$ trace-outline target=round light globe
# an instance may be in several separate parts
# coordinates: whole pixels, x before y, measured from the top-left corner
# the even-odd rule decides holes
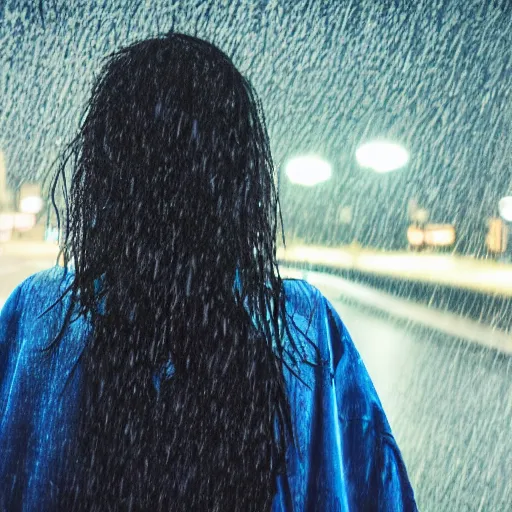
[[[508,222],[512,222],[512,196],[508,196],[501,198],[498,204],[498,206],[500,215],[504,220]]]
[[[380,173],[384,173],[396,170],[406,165],[409,159],[409,155],[406,149],[399,144],[383,141],[374,141],[363,144],[356,150],[356,158],[358,162],[362,167],[369,168]]]
[[[43,201],[41,197],[33,196],[29,196],[24,198],[20,200],[20,211],[24,213],[36,214],[40,212],[43,206]]]
[[[315,156],[301,156],[289,160],[285,168],[286,173],[291,182],[297,184],[305,186],[312,186],[326,181],[331,177],[332,173],[331,165],[327,161]]]

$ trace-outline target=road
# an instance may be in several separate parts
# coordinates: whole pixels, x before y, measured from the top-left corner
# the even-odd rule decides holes
[[[512,357],[454,336],[437,321],[436,313],[425,308],[422,313],[423,325],[394,315],[379,313],[373,308],[343,298],[339,290],[326,284],[315,283],[332,302],[350,331],[377,389],[402,452],[422,511],[434,512],[469,511],[496,512],[512,510]],[[0,305],[16,284],[29,275],[51,265],[55,260],[53,253],[41,254],[34,251],[25,254],[0,254]],[[411,305],[402,304],[402,313],[410,307],[415,316],[421,313]],[[424,320],[430,315],[436,328],[427,327]],[[480,326],[479,338],[485,337],[485,326]],[[469,333],[470,327],[460,331]]]

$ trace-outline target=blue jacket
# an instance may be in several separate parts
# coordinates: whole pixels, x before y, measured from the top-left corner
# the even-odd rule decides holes
[[[285,280],[286,307],[291,319],[291,333],[299,347],[314,360],[311,346],[305,341],[304,334],[317,345],[320,355],[328,364],[301,368],[302,383],[285,369],[285,376],[296,437],[295,446],[287,451],[287,475],[280,478],[273,508],[273,512],[296,511],[415,511],[416,507],[412,490],[400,453],[373,385],[348,332],[334,309],[320,292],[304,281]],[[39,315],[55,302],[73,277],[72,272],[56,267],[29,277],[11,295],[0,313],[0,511],[55,511],[57,490],[62,476],[59,472],[65,447],[74,441],[73,421],[76,416],[81,377],[78,359],[87,342],[90,327],[83,317],[71,323],[56,350],[48,352],[41,351],[59,332],[68,303],[65,299],[44,315]]]

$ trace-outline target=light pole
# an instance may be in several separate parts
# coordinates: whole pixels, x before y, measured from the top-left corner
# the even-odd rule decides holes
[[[286,162],[283,169],[287,178],[287,182],[291,183],[294,187],[285,186],[287,196],[289,200],[288,205],[292,205],[288,213],[289,225],[293,226],[291,233],[292,240],[299,241],[307,240],[311,237],[315,240],[323,230],[321,226],[312,226],[309,222],[306,229],[303,221],[309,217],[304,215],[306,206],[303,202],[308,200],[311,195],[306,189],[311,189],[329,180],[332,175],[332,169],[330,163],[318,156],[313,154],[307,154],[293,157]],[[314,215],[313,225],[318,221],[319,217]]]
[[[409,160],[409,153],[404,147],[397,143],[381,139],[365,142],[358,147],[355,155],[357,162],[361,167],[370,169],[379,174],[388,173],[399,169],[405,166]],[[401,247],[402,234],[396,229],[391,233],[385,234],[385,244],[391,244],[392,247]]]

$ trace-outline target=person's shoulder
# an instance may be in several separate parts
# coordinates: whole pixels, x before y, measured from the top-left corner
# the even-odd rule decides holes
[[[65,300],[61,300],[72,281],[72,275],[70,271],[60,267],[55,267],[33,274],[22,281],[13,291],[0,309],[0,337],[3,337],[3,343],[7,340],[31,340],[36,345],[46,337],[42,334],[49,332],[51,322],[42,323],[41,317],[43,313],[51,310],[50,318],[59,319],[62,315]]]
[[[316,360],[329,361],[333,362],[332,355],[337,359],[339,349],[333,346],[341,341],[341,332],[333,331],[333,310],[329,302],[319,290],[308,282],[301,279],[284,279],[283,284],[285,299],[287,324],[290,334],[296,345],[307,348],[307,353]],[[341,320],[334,311],[340,328],[343,329]]]
[[[56,265],[49,268],[38,272],[31,275],[22,282],[19,286],[22,292],[31,292],[35,291],[42,292],[58,291],[64,286],[69,286],[74,276],[74,272],[71,269]]]
[[[39,349],[46,347],[57,337],[66,323],[66,319],[71,306],[71,287],[73,283],[74,274],[72,270],[56,266],[31,275],[23,281],[12,294],[5,306],[6,310],[2,310],[3,321],[8,324],[11,333],[15,333],[14,339],[23,340],[26,350]],[[87,323],[74,321],[69,323],[69,328],[65,332],[76,337],[86,332]]]
[[[345,331],[344,325],[336,310],[326,297],[322,293],[317,287],[302,279],[283,279],[283,286],[285,298],[286,310],[288,317],[302,317],[308,320],[308,324],[312,325],[316,324],[317,328],[323,331],[327,328],[327,324],[334,324],[338,330],[340,335]]]
[[[318,289],[303,279],[283,279],[283,284],[286,306],[288,310],[303,316],[309,316],[317,310],[319,306],[325,304],[326,299]]]
[[[58,266],[55,266],[31,275],[20,284],[15,291],[18,295],[18,306],[27,309],[36,309],[39,311],[43,311],[49,307],[62,297],[71,285],[74,274],[70,269]]]

